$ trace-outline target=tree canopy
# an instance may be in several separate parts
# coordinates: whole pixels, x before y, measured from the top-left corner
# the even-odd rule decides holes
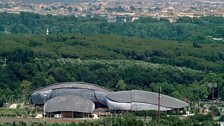
[[[119,20],[113,23],[109,22],[105,19],[99,16],[91,17],[60,16],[44,15],[32,14],[34,13],[21,12],[20,14],[0,13],[0,32],[10,34],[10,33],[17,34],[46,34],[46,29],[48,28],[51,34],[72,34],[76,33],[87,34],[114,34],[126,36],[135,36],[143,38],[155,38],[169,40],[173,40],[181,42],[186,41],[190,41],[198,43],[203,43],[214,42],[213,38],[223,38],[224,34],[224,17],[210,17],[210,16],[198,18],[180,17],[176,22],[172,23],[167,20],[169,19],[156,19],[149,17],[142,17],[138,20],[133,22],[127,22],[125,23]]]

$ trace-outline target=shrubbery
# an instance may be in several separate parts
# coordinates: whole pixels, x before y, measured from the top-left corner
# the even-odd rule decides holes
[[[201,117],[180,119],[176,117],[161,117],[161,119],[159,123],[154,120],[147,121],[145,124],[144,120],[138,118],[138,117],[131,114],[126,114],[122,116],[120,115],[113,116],[111,117],[106,117],[98,120],[92,121],[87,121],[76,123],[47,123],[48,126],[102,126],[142,126],[146,125],[149,126],[153,126],[157,125],[162,126],[218,126],[218,124],[214,124],[211,120],[206,120],[207,116],[200,115],[200,116]],[[0,124],[0,126],[7,126],[11,125],[26,126],[29,124],[31,126],[43,126],[46,124],[42,123],[36,123],[38,122],[31,123],[27,123],[21,122],[17,123],[13,122],[15,123],[10,123]]]

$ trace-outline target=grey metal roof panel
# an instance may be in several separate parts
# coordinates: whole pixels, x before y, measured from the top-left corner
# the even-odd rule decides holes
[[[81,82],[61,82],[63,83],[59,83],[51,85],[47,87],[45,87],[39,90],[32,92],[35,93],[44,91],[51,90],[65,88],[79,88],[90,89],[98,91],[102,91],[107,93],[112,92],[111,90],[101,87],[100,86],[89,83]]]
[[[133,91],[123,91],[111,93],[110,92],[107,96],[108,99],[118,102],[125,103],[137,102],[141,103],[156,104],[157,106],[158,102],[158,93],[151,92],[145,91],[135,90],[131,90]],[[185,102],[175,98],[165,95],[161,94],[160,103],[161,106],[172,108],[183,108],[189,105]]]
[[[68,111],[79,112],[88,113],[92,113],[94,111],[95,107],[94,103],[91,101],[82,97],[73,95],[62,95],[64,96],[59,96],[51,99],[46,102],[44,106],[45,111],[48,112],[55,112]]]

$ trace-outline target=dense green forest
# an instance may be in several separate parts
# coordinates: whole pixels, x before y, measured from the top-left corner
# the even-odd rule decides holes
[[[214,79],[220,87],[215,89],[224,100],[224,60],[224,45],[221,43],[207,43],[202,44],[189,42],[178,43],[174,41],[119,36],[117,35],[84,35],[80,34],[60,35],[29,35],[23,34],[17,35],[1,34],[0,39],[0,87],[0,98],[1,104],[7,101],[16,100],[27,97],[32,91],[44,86],[58,82],[73,81],[81,81],[93,83],[107,87],[113,90],[121,90],[142,89],[146,90],[157,91],[160,86],[162,87],[162,93],[182,99],[189,98],[191,101],[208,99],[211,95],[211,91],[207,84]],[[125,86],[121,89],[117,88],[118,82],[124,82]],[[216,92],[215,96],[217,98],[218,94]]]
[[[211,17],[191,18],[185,17],[178,19],[175,23],[171,23],[166,19],[156,19],[148,17],[141,17],[138,21],[125,23],[121,22],[110,23],[105,19],[99,16],[92,17],[90,16],[85,17],[65,16],[40,15],[29,13],[23,12],[19,14],[0,13],[0,31],[3,33],[14,33],[19,34],[23,33],[30,34],[45,34],[47,27],[50,31],[50,34],[69,34],[73,33],[92,34],[114,34],[126,36],[137,36],[143,38],[155,38],[169,40],[173,40],[181,42],[185,41],[200,42],[204,43],[214,41],[213,38],[222,38],[224,35],[224,17]]]
[[[157,19],[142,17],[137,21],[124,23],[120,22],[109,23],[103,18],[98,16],[92,17],[57,16],[47,15],[41,15],[23,12],[19,14],[0,13],[0,107],[7,102],[23,102],[28,100],[31,93],[39,88],[60,82],[75,81],[79,81],[93,83],[110,89],[115,91],[122,90],[130,90],[137,89],[157,92],[160,87],[162,88],[162,93],[171,96],[184,100],[188,99],[193,104],[200,100],[211,100],[211,88],[207,85],[213,81],[219,85],[215,89],[215,99],[219,98],[224,99],[224,39],[224,17],[213,17],[191,18],[185,17],[178,19],[174,24],[165,19]],[[143,125],[153,126],[156,125],[156,117],[147,113],[153,120],[149,122],[145,122],[138,113],[134,113],[121,116],[108,117],[97,121],[66,124],[67,125],[87,126],[92,125]],[[209,115],[208,116],[198,115],[181,119],[174,117],[161,116],[160,126],[171,125],[214,126]],[[8,117],[18,115],[28,115],[33,113],[31,112],[22,110],[12,111],[5,110],[0,113],[2,115],[9,113]],[[22,122],[17,123],[5,123],[0,125],[29,125]],[[32,123],[31,125],[37,125],[41,126],[46,124],[40,123]],[[46,35],[46,28],[49,28],[50,34]],[[49,124],[52,125],[62,126],[65,124]],[[197,111],[193,106],[191,112]],[[220,38],[219,41],[213,39]],[[224,116],[219,119],[223,120]]]

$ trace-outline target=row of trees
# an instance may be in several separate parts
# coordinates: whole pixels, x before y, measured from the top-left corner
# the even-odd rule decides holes
[[[57,35],[44,36],[42,35],[3,35],[0,37],[1,41],[1,48],[0,56],[3,58],[0,58],[0,63],[4,64],[4,58],[8,58],[8,61],[13,61],[21,63],[25,62],[32,58],[68,58],[91,59],[106,59],[104,60],[113,59],[119,59],[138,60],[155,63],[172,65],[173,66],[186,67],[197,70],[201,70],[207,72],[224,72],[224,51],[223,49],[224,45],[220,43],[205,44],[193,43],[177,43],[172,41],[168,41],[152,39],[143,39],[132,37],[125,37],[113,35]]]
[[[30,13],[22,12],[18,14],[0,13],[0,31],[7,33],[14,33],[18,34],[22,33],[31,34],[45,34],[47,28],[49,28],[51,34],[65,34],[72,33],[95,34],[116,34],[128,36],[134,36],[152,38],[166,39],[180,41],[187,41],[189,40],[199,42],[211,42],[213,37],[224,37],[224,26],[223,17],[213,17],[191,18],[185,17],[181,18],[174,23],[170,23],[167,19],[155,19],[148,17],[141,17],[138,21],[126,23],[119,22],[111,23],[107,22],[104,18],[98,16],[94,17],[79,17],[77,18],[73,16],[58,16],[46,15],[46,16]]]

